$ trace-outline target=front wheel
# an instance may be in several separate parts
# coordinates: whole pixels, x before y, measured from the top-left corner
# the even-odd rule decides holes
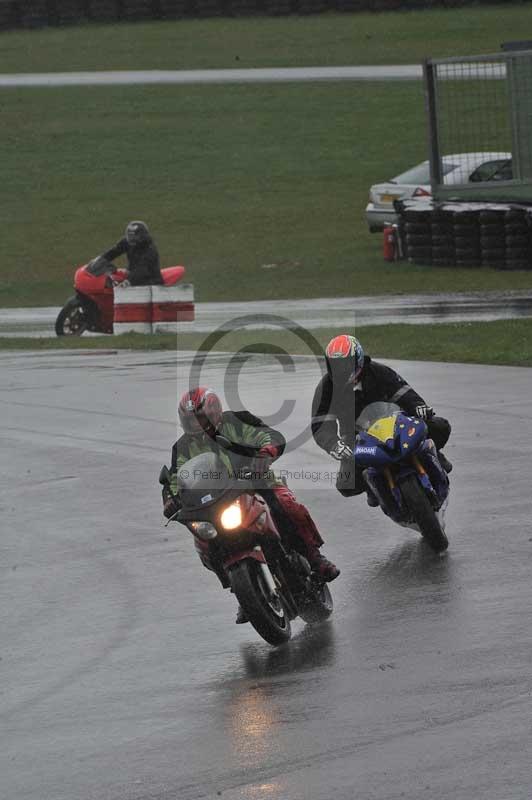
[[[400,485],[402,495],[409,509],[423,536],[431,548],[436,552],[442,552],[447,549],[449,543],[447,537],[429,500],[418,480],[416,475],[412,474],[404,478]]]
[[[270,644],[276,646],[287,642],[291,636],[291,624],[279,594],[272,595],[266,582],[259,562],[253,559],[246,559],[235,564],[230,571],[230,579],[231,587],[240,605],[247,615],[252,625],[262,638]]]
[[[82,306],[80,300],[74,296],[69,299],[58,315],[55,325],[55,331],[57,336],[69,335],[72,336],[81,336],[89,326],[89,320],[86,312]]]

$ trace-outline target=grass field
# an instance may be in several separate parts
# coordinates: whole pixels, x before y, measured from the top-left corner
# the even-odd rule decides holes
[[[249,18],[194,20],[113,25],[96,25],[0,34],[0,60],[2,73],[122,69],[192,69],[241,67],[246,68],[302,66],[420,63],[424,58],[499,52],[501,42],[523,39],[532,26],[532,7],[528,3],[508,1],[495,6],[399,12],[343,14],[323,14],[303,17]]]
[[[364,327],[359,335],[367,352],[375,357],[395,359],[522,366],[532,367],[532,319],[480,323],[442,324],[424,326],[403,324]],[[135,334],[95,337],[35,339],[0,338],[0,350],[22,350],[31,351],[49,349],[64,351],[72,349],[96,349],[113,350],[117,349],[183,351],[215,351],[236,352],[244,349],[248,352],[282,352],[305,355],[318,355],[332,337],[344,331],[336,328],[311,330],[310,342],[303,341],[290,331],[250,331],[227,333],[213,348],[206,334],[181,334],[177,337],[169,334],[150,336]]]
[[[363,219],[369,185],[427,157],[422,83],[339,83],[324,84],[116,87],[2,90],[2,140],[4,167],[0,191],[0,213],[4,222],[0,251],[0,306],[60,305],[71,292],[73,268],[117,241],[128,218],[143,218],[152,226],[164,264],[185,263],[199,301],[449,291],[532,287],[532,272],[504,273],[491,270],[435,269],[383,262],[380,236],[369,234]],[[424,56],[497,50],[501,40],[519,38],[532,10],[520,4],[495,7],[395,14],[326,15],[308,18],[209,20],[5,33],[0,35],[2,71],[62,70],[120,68],[167,68],[417,62]]]

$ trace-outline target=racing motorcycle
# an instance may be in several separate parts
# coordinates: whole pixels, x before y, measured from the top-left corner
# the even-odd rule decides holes
[[[320,622],[329,617],[334,609],[329,587],[313,573],[306,558],[285,543],[290,537],[281,538],[280,529],[287,520],[274,522],[272,501],[269,505],[260,492],[266,488],[249,468],[243,468],[236,474],[230,473],[216,454],[211,451],[194,457],[179,469],[177,475],[181,508],[172,518],[181,523],[192,533],[197,551],[204,566],[216,573],[224,588],[230,588],[254,628],[265,641],[274,646],[287,642],[291,636],[291,621],[298,616],[308,623]],[[164,465],[158,481],[170,491],[170,472]]]
[[[394,403],[376,402],[368,405],[359,416],[356,423],[358,432],[354,452],[356,462],[364,467],[364,477],[384,513],[397,523],[420,532],[430,547],[436,552],[442,552],[448,548],[444,517],[449,495],[449,478],[440,464],[434,442],[428,436],[427,424],[422,420],[408,415]]]
[[[113,332],[114,301],[114,287],[127,281],[127,271],[116,268],[113,263],[100,256],[88,263],[76,269],[74,280],[75,295],[69,299],[59,313],[55,325],[56,336],[66,335],[79,336],[88,331],[109,334]],[[164,285],[170,286],[179,282],[185,274],[185,268],[181,266],[171,266],[161,270]]]

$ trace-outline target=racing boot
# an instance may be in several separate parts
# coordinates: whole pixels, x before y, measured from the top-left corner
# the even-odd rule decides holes
[[[453,467],[452,463],[448,460],[444,453],[441,450],[437,453],[440,464],[444,471],[448,474],[452,471]]]
[[[242,624],[249,622],[249,619],[246,613],[243,608],[239,605],[235,622],[237,625]]]
[[[340,574],[340,569],[323,555],[322,555],[317,548],[307,555],[307,558],[313,572],[326,582],[330,582],[337,578]]]
[[[379,501],[371,488],[367,484],[366,490],[367,498],[367,502],[368,506],[373,507],[378,507],[379,505]]]

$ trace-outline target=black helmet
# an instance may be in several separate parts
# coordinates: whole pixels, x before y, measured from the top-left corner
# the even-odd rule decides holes
[[[360,343],[354,336],[345,334],[333,338],[329,343],[326,349],[326,358],[328,370],[334,383],[339,385],[343,385],[348,383],[357,384],[361,376],[364,364],[364,352]]]
[[[151,237],[148,227],[143,221],[131,221],[126,225],[125,236],[127,242],[130,246],[137,245],[149,241]]]

